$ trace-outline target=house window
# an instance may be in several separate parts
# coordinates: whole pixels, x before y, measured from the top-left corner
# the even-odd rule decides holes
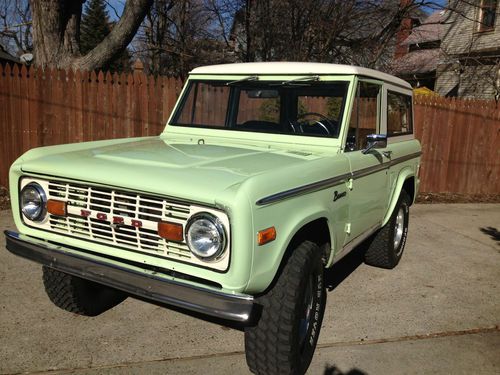
[[[498,0],[481,0],[480,4],[479,13],[479,31],[481,32],[486,31],[490,31],[494,29],[496,16],[496,9],[498,4]]]

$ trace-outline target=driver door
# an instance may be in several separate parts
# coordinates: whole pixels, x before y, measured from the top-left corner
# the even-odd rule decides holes
[[[361,151],[367,147],[367,134],[379,134],[382,114],[382,84],[376,81],[360,80],[358,86],[352,109],[346,142],[344,148],[345,155],[349,161],[352,174],[349,192],[349,223],[346,227],[346,244],[360,238],[376,228],[381,222],[386,209],[388,196],[387,189],[388,178],[387,159],[383,153],[384,149],[373,150],[366,154]]]

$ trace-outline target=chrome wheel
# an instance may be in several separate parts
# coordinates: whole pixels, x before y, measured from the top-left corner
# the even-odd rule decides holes
[[[402,239],[404,230],[405,217],[404,212],[404,208],[400,207],[397,214],[394,227],[394,249],[398,251],[397,252],[396,255],[399,256],[403,249],[398,249]]]
[[[303,314],[300,320],[299,325],[299,341],[301,350],[304,346],[305,342],[310,325],[312,315],[314,299],[313,292],[313,282],[314,278],[312,274],[309,278],[306,288],[304,298],[304,303]]]

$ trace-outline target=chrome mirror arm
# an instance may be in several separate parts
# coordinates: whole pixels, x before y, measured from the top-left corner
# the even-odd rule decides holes
[[[373,149],[386,148],[387,146],[387,135],[383,134],[369,134],[371,135],[367,135],[367,147],[361,151],[363,154],[367,154]]]

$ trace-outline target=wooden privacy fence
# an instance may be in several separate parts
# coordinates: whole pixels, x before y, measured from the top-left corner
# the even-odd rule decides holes
[[[40,146],[114,138],[158,135],[162,130],[179,94],[182,85],[180,81],[173,78],[148,76],[140,72],[127,75],[76,71],[28,69],[16,67],[0,68],[0,185],[7,186],[8,168],[16,158],[29,149]],[[427,97],[416,97],[414,101],[416,137],[421,140],[424,152],[421,171],[421,192],[447,192],[477,194],[500,194],[500,110],[494,101],[474,101]]]
[[[0,186],[7,186],[8,169],[13,161],[24,152],[34,147],[106,139],[158,135],[163,129],[168,115],[171,111],[182,87],[181,82],[173,78],[148,76],[142,73],[126,74],[117,74],[59,70],[27,68],[23,66],[19,69],[16,64],[12,70],[8,65],[0,70]]]
[[[422,192],[447,192],[471,194],[500,194],[500,104],[494,101],[476,100],[466,100],[425,96],[415,96],[414,101],[415,134],[422,144],[423,152],[420,175]]]

